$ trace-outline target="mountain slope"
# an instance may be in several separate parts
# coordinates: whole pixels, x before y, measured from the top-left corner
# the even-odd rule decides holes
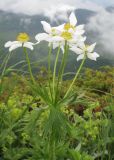
[[[3,46],[6,41],[11,40],[15,40],[15,38],[19,32],[26,32],[30,34],[32,40],[34,41],[34,37],[37,33],[42,32],[43,32],[42,26],[40,22],[41,20],[45,20],[50,21],[50,20],[42,15],[28,16],[29,15],[19,14],[13,14],[15,13],[5,12],[0,10],[0,38],[1,46]],[[78,20],[78,24],[87,24],[90,17],[94,16],[96,13],[89,10],[83,9],[79,9],[77,10],[76,11],[77,18]],[[35,53],[31,55],[30,53],[30,56],[32,60],[41,59],[47,56],[47,43],[45,46],[45,43],[42,43],[35,48]],[[102,57],[99,58],[98,63],[93,63],[89,61],[86,63],[90,66],[94,67],[98,67],[101,65],[113,65],[113,61],[111,60],[109,60],[102,56]],[[14,54],[13,59],[12,57],[13,64],[14,60],[16,62],[23,59],[24,57],[24,56],[21,49],[19,49],[19,50],[15,52],[18,54]],[[69,66],[71,66],[67,68],[71,71],[73,67],[72,63],[75,64],[76,58],[73,57],[75,56],[70,56],[69,59]],[[93,37],[92,33],[87,33],[89,37],[89,38],[91,42],[91,37]],[[102,52],[102,47],[99,46],[98,48],[98,52]],[[3,47],[3,51],[6,52],[6,51]],[[56,25],[54,22],[53,25]],[[54,59],[54,55],[52,58]]]

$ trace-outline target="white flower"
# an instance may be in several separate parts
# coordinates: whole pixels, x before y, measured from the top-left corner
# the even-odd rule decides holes
[[[72,12],[69,17],[69,22],[64,25],[64,30],[71,33],[75,35],[80,35],[84,34],[85,30],[84,32],[84,25],[81,25],[77,26],[77,19],[74,13],[75,12]]]
[[[77,40],[77,37],[81,36],[84,32],[85,32],[83,28],[84,28],[84,25],[82,25],[76,26],[77,22],[77,20],[74,13],[72,12],[69,17],[69,23],[63,24],[56,27],[51,27],[51,25],[45,21],[41,21],[42,26],[43,24],[43,28],[45,32],[46,33],[40,33],[35,36],[35,39],[40,42],[41,41],[45,40],[46,41],[54,43],[57,42],[62,42],[63,45],[63,41],[71,41],[73,39]]]
[[[19,35],[17,37],[17,41],[10,41],[6,42],[4,46],[5,46],[7,49],[8,47],[10,52],[20,47],[25,47],[30,49],[31,50],[35,49],[33,47],[34,43],[30,42],[29,41],[30,38],[29,38],[28,34],[24,33],[19,33]]]
[[[59,36],[63,38],[63,39],[60,40],[63,41],[67,41],[68,43],[72,43],[76,44],[77,40],[78,42],[81,37],[82,40],[82,35],[85,31],[84,30],[84,25],[82,25],[76,26],[77,22],[77,20],[75,14],[72,12],[69,17],[69,22],[65,24],[63,24],[61,28],[60,26],[58,30],[60,31]]]
[[[63,38],[58,35],[60,35],[60,31],[63,29],[64,25],[65,24],[55,27],[50,27],[52,26],[48,23],[44,21],[41,21],[41,22],[43,26],[43,28],[46,33],[40,33],[35,36],[35,38],[38,42],[43,41],[53,42],[51,43],[56,42],[60,42],[62,39]]]
[[[76,47],[77,46],[78,48],[81,44],[82,47],[82,45],[86,39],[85,35],[84,37],[82,36],[74,36],[72,40],[69,41],[69,46],[71,47],[75,46]]]
[[[56,27],[50,27],[52,26],[48,23],[44,21],[41,21],[42,26],[43,24],[43,28],[45,32],[46,33],[40,33],[35,36],[35,38],[38,42],[42,41],[46,41],[49,42],[49,47],[51,42],[52,45],[53,43],[53,49],[57,48],[59,45],[63,52],[64,52],[65,41],[66,43],[67,41],[67,45],[71,46],[75,45],[77,46],[81,43],[85,41],[86,37],[82,37],[82,35],[85,31],[84,30],[84,25],[81,25],[77,26],[76,23],[77,25],[77,20],[75,14],[72,12],[69,17],[69,22],[65,24],[60,25]]]
[[[81,43],[79,49],[77,46],[73,46],[69,49],[71,50],[80,56],[77,57],[77,61],[81,60],[82,59],[86,56],[90,59],[96,61],[96,60],[99,56],[99,54],[95,52],[93,52],[95,48],[96,44],[96,43],[93,44],[89,46],[84,44],[83,42],[82,45]]]
[[[70,40],[67,40],[67,46],[68,44],[71,49],[73,46],[77,47],[75,46],[79,47],[82,43],[83,44],[86,39],[86,37],[85,37],[80,36],[76,37]],[[56,49],[59,45],[63,53],[64,53],[65,40],[63,39],[62,41],[58,43],[56,42],[53,43],[53,49]]]
[[[77,20],[75,14],[72,12],[69,17],[69,22],[65,24],[64,23],[64,27],[62,27],[59,29],[60,33],[60,37],[62,37],[61,42],[60,41],[59,46],[60,44],[63,51],[65,50],[63,49],[65,44],[65,41],[67,41],[67,43],[69,46],[73,46],[73,45],[77,46],[81,44],[80,43],[84,42],[86,39],[87,38],[82,36],[82,35],[85,31],[84,30],[84,25],[81,25],[77,26],[76,23],[77,25]],[[58,47],[58,46],[57,42],[55,45],[54,43],[54,48]]]

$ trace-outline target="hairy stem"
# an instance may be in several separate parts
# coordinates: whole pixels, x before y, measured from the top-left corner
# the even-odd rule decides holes
[[[53,101],[53,99],[51,87],[50,75],[51,69],[51,60],[52,48],[52,44],[51,44],[49,49],[48,56],[48,75],[49,89],[50,93],[52,101]]]
[[[26,57],[27,65],[28,63],[28,68],[32,82],[34,84],[35,84],[35,80],[33,75],[30,62],[29,58],[28,53],[25,47],[23,49]]]
[[[8,62],[12,54],[12,52],[10,52],[6,58],[5,61],[3,70],[1,76],[1,80],[3,76],[4,76]]]
[[[58,79],[56,89],[56,100],[58,98],[59,94],[59,84],[62,83],[62,79],[65,67],[68,54],[68,49],[67,40],[65,43],[64,49],[64,53],[61,64],[58,75]]]
[[[57,64],[59,56],[60,51],[60,47],[59,45],[58,49],[55,61],[54,69],[53,74],[53,95],[55,98],[55,87],[56,75]]]
[[[71,84],[64,97],[65,99],[67,97],[71,90],[80,72],[82,68],[86,58],[84,56],[84,59],[83,59],[77,72],[76,73],[76,74]]]

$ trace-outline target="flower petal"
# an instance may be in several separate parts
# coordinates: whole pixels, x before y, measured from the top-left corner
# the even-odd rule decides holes
[[[59,45],[59,43],[53,43],[53,49],[56,49]]]
[[[55,29],[59,31],[62,31],[64,28],[65,23],[56,27],[52,27]]]
[[[83,50],[85,48],[85,44],[82,40],[80,43],[78,43],[79,48]]]
[[[83,35],[85,32],[85,30],[79,30],[77,28],[74,34],[77,35]]]
[[[61,48],[63,55],[64,53],[64,46],[63,45],[59,48]]]
[[[36,45],[40,43],[40,41],[39,41],[35,43],[33,44]]]
[[[83,52],[83,50],[76,47],[73,47],[69,49],[71,50],[77,54],[82,54]]]
[[[33,49],[33,44],[30,42],[25,42],[23,45],[23,47],[29,48],[29,49],[33,50],[34,48]]]
[[[11,43],[13,42],[9,41],[5,43],[4,47],[6,48],[11,46],[13,44]]]
[[[73,27],[74,26],[77,24],[77,20],[75,15],[74,12],[72,12],[69,17],[70,23]]]
[[[74,34],[75,33],[73,28],[70,28],[69,31],[69,33]]]
[[[84,58],[84,54],[82,54],[77,57],[77,61],[78,61]]]
[[[49,39],[49,35],[45,33],[40,33],[36,35],[35,38],[38,42],[45,40],[47,40],[48,37]]]
[[[42,24],[45,31],[45,32],[50,33],[51,33],[51,25],[48,23],[44,21],[41,21],[41,25]]]
[[[84,29],[84,25],[79,25],[75,27],[77,28],[75,29],[79,30],[83,30]]]
[[[29,42],[25,42],[31,45],[35,45],[36,44],[31,42],[27,41]]]
[[[4,46],[5,48],[10,47],[11,47],[12,44],[17,43],[19,42],[17,41],[10,41],[6,42]]]
[[[20,42],[16,42],[18,43],[12,43],[11,47],[9,49],[10,52],[20,47],[22,47],[22,43]]]
[[[49,42],[60,42],[65,40],[62,38],[63,37],[58,36],[54,36],[49,38]]]
[[[96,61],[96,58],[100,57],[99,56],[99,54],[95,52],[93,53],[87,53],[87,57],[92,60]]]
[[[95,48],[96,44],[95,42],[94,44],[90,45],[87,49],[87,51],[91,53],[91,51],[92,53]]]
[[[82,37],[80,37],[79,41],[82,42],[84,42],[86,40],[86,36]]]

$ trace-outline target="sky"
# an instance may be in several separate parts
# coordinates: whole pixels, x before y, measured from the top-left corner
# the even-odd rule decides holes
[[[114,0],[0,0],[0,10],[8,11],[16,13],[22,13],[30,15],[34,15],[41,14],[50,18],[50,20],[54,21],[55,19],[55,15],[58,15],[58,19],[62,19],[63,20],[67,18],[67,11],[71,11],[79,8],[86,9],[88,9],[96,12],[97,14],[89,19],[86,28],[90,31],[96,32],[98,33],[98,37],[97,41],[103,44],[103,45],[105,49],[113,54],[114,54],[114,44],[113,46],[114,40],[114,11],[112,12],[108,12],[106,9],[106,7],[110,6],[114,6]]]
[[[61,10],[63,11],[70,10],[77,8],[85,8],[93,10],[100,10],[101,7],[114,5],[114,0],[0,0],[0,8],[1,10],[10,11],[18,13],[23,13],[31,15],[38,14],[47,13],[48,15],[50,11],[50,14],[54,14],[54,11]]]
[[[114,0],[90,0],[96,3],[101,5],[106,6],[114,5]]]

